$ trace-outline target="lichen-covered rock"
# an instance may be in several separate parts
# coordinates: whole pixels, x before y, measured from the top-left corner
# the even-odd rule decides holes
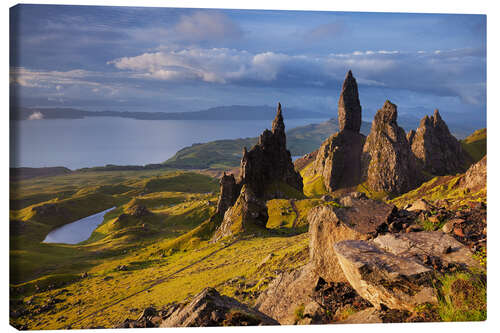
[[[432,269],[410,259],[395,255],[380,249],[372,242],[348,240],[335,244],[334,248],[343,271],[348,281],[357,292],[376,307],[386,306],[395,309],[405,309],[412,310],[417,304],[426,303],[436,303],[437,299],[432,284]]]
[[[228,208],[232,206],[235,202],[238,197],[241,188],[236,182],[235,177],[231,174],[227,176],[225,172],[221,178],[220,183],[220,192],[217,207],[216,213],[220,214],[223,217]]]
[[[359,133],[361,125],[361,113],[362,111],[359,98],[357,83],[350,70],[349,70],[343,83],[343,84],[338,103],[338,111],[339,131],[348,130]]]
[[[265,325],[280,325],[277,321],[260,312],[250,308],[234,299],[227,296],[221,295],[214,288],[206,288],[198,294],[187,304],[178,308],[166,319],[162,323],[160,327],[196,327],[219,326],[242,326]]]
[[[376,307],[383,305],[389,308],[412,311],[416,305],[424,303],[437,303],[437,298],[432,282],[437,272],[444,273],[457,269],[477,266],[470,251],[463,245],[452,237],[439,231],[396,234],[385,234],[369,241],[347,240],[335,244],[334,249],[342,269],[348,281],[358,293]]]
[[[377,192],[385,192],[389,194],[402,194],[412,189],[419,184],[421,177],[420,172],[417,170],[416,161],[408,143],[404,130],[397,123],[397,106],[388,101],[386,101],[382,109],[378,110],[372,123],[372,127],[363,149],[362,160],[363,177],[366,181],[369,188]]]
[[[395,207],[380,201],[371,200],[359,195],[354,194],[341,198],[340,201],[344,207],[336,207],[332,205],[319,206],[312,209],[308,215],[310,242],[309,250],[310,252],[310,261],[316,273],[327,281],[346,281],[345,277],[340,266],[339,266],[337,257],[333,249],[334,244],[340,241],[352,239],[357,240],[365,240],[376,236],[379,230],[386,229],[389,218],[393,214]]]
[[[250,231],[256,228],[265,228],[269,216],[265,201],[257,197],[250,188],[244,185],[239,196],[234,205],[225,212],[223,220],[221,224],[217,229],[213,237],[213,241],[217,241],[224,238],[243,232]]]
[[[426,115],[421,121],[419,127],[410,142],[412,151],[425,171],[435,175],[441,175],[454,174],[465,171],[465,166],[467,163],[467,156],[463,151],[460,143],[450,132],[447,125],[442,119],[438,110],[435,110],[434,115],[430,117]]]
[[[294,324],[297,318],[295,312],[299,307],[304,306],[312,301],[313,290],[318,278],[311,265],[307,265],[298,269],[288,272],[281,273],[270,283],[268,287],[259,297],[256,302],[256,309],[261,312],[277,320],[283,325],[287,325]]]
[[[238,183],[242,185],[245,184],[254,192],[257,197],[264,199],[270,199],[277,198],[275,193],[268,193],[267,189],[270,184],[278,182],[284,183],[300,192],[303,192],[303,182],[299,172],[296,171],[293,165],[290,152],[286,148],[286,142],[285,127],[282,114],[281,105],[278,104],[277,114],[272,124],[272,129],[264,131],[261,135],[257,144],[248,151],[244,149],[240,167],[240,179]]]
[[[481,160],[471,166],[467,171],[464,176],[460,181],[460,187],[469,189],[472,193],[482,189],[486,189],[487,183],[487,156],[485,155]]]

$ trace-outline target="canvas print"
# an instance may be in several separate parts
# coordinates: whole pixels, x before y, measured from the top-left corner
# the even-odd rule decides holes
[[[43,5],[18,5],[10,8],[10,324],[20,330],[57,329],[179,327],[486,321],[487,164],[486,159],[486,15],[159,8]]]

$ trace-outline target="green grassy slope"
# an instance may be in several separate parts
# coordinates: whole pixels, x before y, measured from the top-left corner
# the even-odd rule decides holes
[[[485,128],[476,131],[463,140],[461,142],[463,148],[472,158],[474,163],[480,160],[486,154],[487,144],[487,129]]]

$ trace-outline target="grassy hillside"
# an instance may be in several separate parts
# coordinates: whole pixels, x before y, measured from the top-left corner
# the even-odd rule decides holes
[[[476,131],[463,140],[461,142],[463,148],[473,159],[474,163],[480,160],[486,154],[487,146],[487,129],[485,128]]]
[[[257,295],[279,271],[290,269],[305,264],[308,256],[307,212],[322,200],[301,198],[287,200],[273,200],[268,203],[270,217],[267,230],[255,237],[242,239],[234,243],[209,243],[214,231],[220,221],[211,217],[215,210],[218,192],[218,180],[198,173],[165,169],[144,171],[75,172],[67,175],[25,180],[11,184],[11,198],[19,205],[11,209],[10,279],[11,301],[14,309],[27,309],[28,313],[20,316],[11,316],[11,323],[20,326],[25,325],[32,329],[61,329],[70,325],[74,328],[97,326],[111,327],[126,319],[139,316],[141,310],[150,305],[160,308],[170,302],[182,300],[197,293],[207,286],[216,287],[221,293],[232,296],[252,306]],[[88,240],[75,245],[40,243],[54,227],[103,210],[111,206],[117,206],[107,214]],[[38,208],[45,205],[55,207],[46,214]],[[137,207],[146,207],[145,212]]]

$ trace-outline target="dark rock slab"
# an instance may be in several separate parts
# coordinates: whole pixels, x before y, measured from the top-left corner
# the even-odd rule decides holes
[[[262,313],[247,306],[228,296],[220,295],[214,288],[206,288],[198,294],[188,303],[178,308],[167,318],[161,323],[160,327],[196,327],[219,326],[243,326],[266,325],[280,325],[277,321]]]

